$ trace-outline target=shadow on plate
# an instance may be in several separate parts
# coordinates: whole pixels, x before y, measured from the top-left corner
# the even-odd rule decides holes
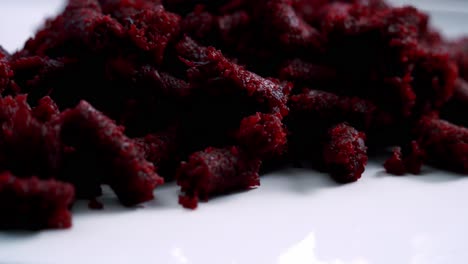
[[[413,181],[417,181],[427,183],[435,183],[433,184],[448,182],[452,182],[462,180],[466,178],[466,176],[462,174],[458,174],[453,172],[443,171],[428,166],[424,166],[422,169],[421,174],[417,175],[411,174],[407,174],[399,176],[388,174],[385,170],[381,170],[375,173],[375,176],[380,177],[389,177],[402,178],[407,179]]]
[[[121,205],[116,196],[109,187],[103,185],[103,195],[96,200],[103,205],[103,209],[90,209],[87,200],[80,200],[75,203],[72,209],[73,216],[106,214],[123,213],[130,213],[142,209],[170,209],[178,206],[177,201],[177,195],[175,183],[169,183],[159,187],[154,191],[155,199],[137,206],[127,207]]]

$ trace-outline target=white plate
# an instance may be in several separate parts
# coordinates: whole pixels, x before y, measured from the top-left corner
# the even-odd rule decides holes
[[[89,211],[83,203],[74,209],[73,229],[62,231],[46,231],[38,233],[0,232],[0,263],[120,263],[217,264],[222,263],[285,264],[465,264],[468,260],[468,213],[466,209],[468,198],[468,178],[444,172],[426,169],[422,176],[393,177],[385,174],[378,163],[369,165],[362,179],[355,184],[337,185],[326,175],[299,169],[291,169],[264,176],[260,189],[218,198],[200,206],[196,211],[185,210],[177,205],[177,188],[172,185],[162,187],[156,191],[157,199],[136,209],[123,208],[116,204],[113,197],[104,196],[106,207],[104,211]],[[59,7],[60,1],[18,1],[12,2],[0,1],[0,41],[10,50],[18,48],[44,16],[51,13]],[[422,7],[433,12],[435,22],[448,36],[455,36],[468,29],[467,2],[459,1],[449,6],[436,1],[420,1]]]

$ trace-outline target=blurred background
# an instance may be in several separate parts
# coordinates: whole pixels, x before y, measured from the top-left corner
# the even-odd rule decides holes
[[[67,0],[0,0],[0,42],[3,47],[11,52],[21,47],[26,39],[33,34],[44,20],[44,19],[57,13],[62,7]],[[450,26],[444,33],[447,37],[454,37],[461,34],[465,25],[462,21],[468,14],[468,0],[386,0],[396,5],[414,5],[426,11],[431,13],[433,24],[437,27],[441,27],[445,24],[458,25],[457,27]]]

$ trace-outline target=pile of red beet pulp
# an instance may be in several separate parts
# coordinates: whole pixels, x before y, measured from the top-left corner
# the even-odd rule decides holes
[[[47,21],[22,49],[11,55],[0,48],[0,201],[0,229],[13,228],[37,229],[70,227],[71,223],[70,207],[76,199],[94,200],[101,194],[101,185],[109,185],[123,205],[130,206],[150,200],[157,186],[174,179],[181,188],[180,204],[194,209],[199,201],[215,196],[260,185],[259,170],[273,169],[279,164],[294,164],[305,160],[318,170],[328,172],[338,183],[354,182],[361,177],[368,159],[368,154],[395,147],[384,167],[391,174],[419,173],[423,163],[464,174],[468,174],[468,83],[468,40],[447,41],[428,24],[428,15],[412,7],[393,7],[380,0],[223,0],[70,0],[61,14]]]

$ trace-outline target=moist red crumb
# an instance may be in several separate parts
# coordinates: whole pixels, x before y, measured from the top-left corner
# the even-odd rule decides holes
[[[11,68],[9,60],[9,55],[0,45],[0,92],[3,92],[8,86],[10,82],[10,79],[13,77],[14,73],[12,69]]]
[[[324,144],[323,155],[323,159],[326,167],[333,179],[337,181],[337,182],[346,183],[357,181],[361,176],[364,171],[368,158],[367,153],[367,149],[365,142],[366,137],[364,133],[358,131],[354,128],[344,123],[342,123],[329,129],[328,134],[328,141]]]
[[[197,61],[202,62],[208,60],[208,56],[206,47],[204,47],[199,44],[194,40],[188,36],[184,35],[181,40],[177,43],[176,48],[178,55],[182,58],[189,61]]]
[[[118,126],[110,119],[95,109],[83,100],[76,108],[64,112],[61,117],[63,123],[61,133],[64,143],[75,148],[78,151],[87,149],[96,153],[99,164],[103,169],[102,173],[105,173],[104,182],[109,184],[122,203],[129,206],[153,199],[153,191],[157,185],[161,185],[164,181],[155,171],[154,165],[146,160],[144,153],[136,146],[135,142],[125,136],[122,128]]]
[[[452,97],[447,104],[444,105],[441,111],[441,117],[449,121],[461,126],[468,127],[468,116],[461,113],[468,113],[468,82],[461,78],[458,78],[455,84],[455,91]]]
[[[372,101],[367,100],[356,97],[339,96],[333,93],[316,90],[305,90],[303,93],[291,96],[289,103],[291,110],[291,122],[296,123],[300,126],[302,122],[307,122],[307,120],[317,120],[313,126],[317,126],[317,124],[324,124],[328,126],[334,123],[343,122],[347,122],[362,129],[366,130],[381,123],[389,122],[382,117],[386,114],[379,110]]]
[[[166,130],[153,134],[149,134],[144,137],[135,139],[135,143],[141,148],[142,148],[145,155],[146,160],[154,164],[158,173],[159,174],[168,179],[171,179],[177,166],[180,161],[178,157],[180,148],[179,143],[177,136],[178,127],[174,126]]]
[[[428,116],[421,119],[416,125],[415,130],[415,134],[418,140],[418,144],[427,154],[428,161],[432,163],[450,170],[456,171],[464,174],[468,174],[468,128],[458,126],[437,118],[435,117]]]
[[[60,113],[60,110],[59,110],[57,105],[50,97],[46,96],[39,100],[38,105],[34,108],[32,113],[34,117],[42,122],[47,122],[52,120],[57,117]]]
[[[287,91],[279,84],[271,80],[267,79],[247,70],[243,67],[230,61],[219,51],[209,47],[207,50],[207,61],[194,62],[194,67],[190,69],[190,80],[198,83],[201,79],[205,85],[209,85],[211,81],[217,85],[224,85],[229,88],[234,89],[239,93],[246,93],[248,97],[252,97],[259,106],[264,105],[264,111],[279,113],[283,116],[287,115],[288,111],[287,103],[288,97]]]
[[[401,147],[397,147],[393,148],[392,152],[392,156],[386,160],[384,164],[384,168],[386,169],[387,173],[400,176],[405,174],[408,172],[412,174],[420,174],[422,166],[426,159],[426,154],[424,150],[422,150],[417,142],[413,140],[404,152]]]
[[[0,209],[2,213],[0,220],[0,229],[30,229],[34,230],[48,228],[68,228],[72,225],[71,213],[69,209],[74,200],[74,189],[72,185],[54,180],[42,180],[35,177],[31,177],[23,179],[16,177],[9,172],[2,172],[0,175]]]
[[[242,119],[239,130],[236,136],[240,146],[247,150],[254,155],[261,158],[268,158],[281,156],[286,151],[287,145],[287,132],[279,114],[269,114],[255,113],[257,114]]]
[[[336,78],[337,73],[334,69],[324,65],[319,65],[304,61],[300,59],[294,59],[287,62],[281,69],[279,73],[280,78],[283,79],[294,81],[301,84],[308,85],[330,85]]]
[[[287,137],[287,132],[279,114],[268,114],[256,113],[255,115],[244,118],[241,122],[239,130],[237,133],[237,138],[240,146],[247,150],[254,155],[262,158],[275,157],[281,156],[286,151]]]
[[[101,185],[110,185],[123,205],[134,205],[152,199],[155,187],[174,178],[181,189],[179,203],[188,208],[197,208],[198,201],[231,192],[250,189],[259,185],[259,171],[266,171],[271,163],[279,164],[307,162],[315,168],[330,173],[337,182],[354,182],[361,177],[368,158],[366,152],[375,153],[392,146],[399,146],[383,166],[391,174],[419,174],[424,163],[468,174],[467,139],[468,71],[468,37],[449,42],[430,25],[428,15],[412,7],[394,7],[381,0],[225,0],[219,1],[197,0],[69,0],[61,13],[45,21],[40,30],[17,53],[10,54],[0,47],[0,173],[0,210],[12,213],[0,220],[0,228],[38,228],[67,227],[71,224],[68,208],[75,198],[91,201],[89,207],[101,207],[94,200],[102,194]],[[32,217],[23,218],[22,212]]]
[[[45,27],[38,32],[35,37],[27,41],[24,50],[30,54],[35,54],[41,56],[65,56],[76,55],[86,50],[97,52],[102,51],[114,41],[123,37],[125,32],[123,26],[110,16],[104,15],[97,0],[81,1],[83,0],[71,0],[65,9],[62,14],[53,19],[47,21]]]
[[[288,0],[263,0],[258,2],[257,10],[259,17],[264,24],[265,22],[264,28],[267,32],[267,39],[274,43],[278,43],[280,48],[286,51],[295,51],[296,49],[308,51],[316,49],[321,47],[322,37],[319,33],[319,31],[304,21],[296,12],[292,5],[292,1]]]
[[[420,174],[422,166],[426,159],[426,153],[420,146],[417,142],[413,140],[410,145],[409,153],[410,154],[405,157],[405,164],[407,171],[413,174]]]
[[[207,200],[213,196],[229,192],[250,189],[260,185],[259,176],[260,160],[251,158],[244,152],[236,147],[227,147],[222,149],[214,148],[208,148],[203,151],[192,154],[189,158],[187,162],[182,162],[177,174],[177,182],[181,187],[182,197],[178,200],[183,203],[182,205],[188,208],[195,208],[197,200],[193,197],[197,197],[202,200]]]
[[[125,25],[127,29],[127,33],[138,48],[148,52],[155,58],[156,62],[161,63],[163,59],[165,50],[170,41],[179,34],[180,18],[178,15],[165,11],[161,5],[161,8],[155,9],[144,9],[127,19]]]
[[[392,151],[392,156],[385,161],[384,166],[385,169],[387,173],[400,176],[405,174],[406,172],[406,168],[403,160],[402,155],[401,147],[394,147]]]
[[[8,96],[0,99],[0,170],[8,170],[18,176],[28,176],[35,175],[44,178],[50,178],[58,175],[62,159],[62,146],[59,137],[59,131],[56,126],[42,122],[33,116],[33,111],[27,102],[27,97],[23,95],[15,97]]]

